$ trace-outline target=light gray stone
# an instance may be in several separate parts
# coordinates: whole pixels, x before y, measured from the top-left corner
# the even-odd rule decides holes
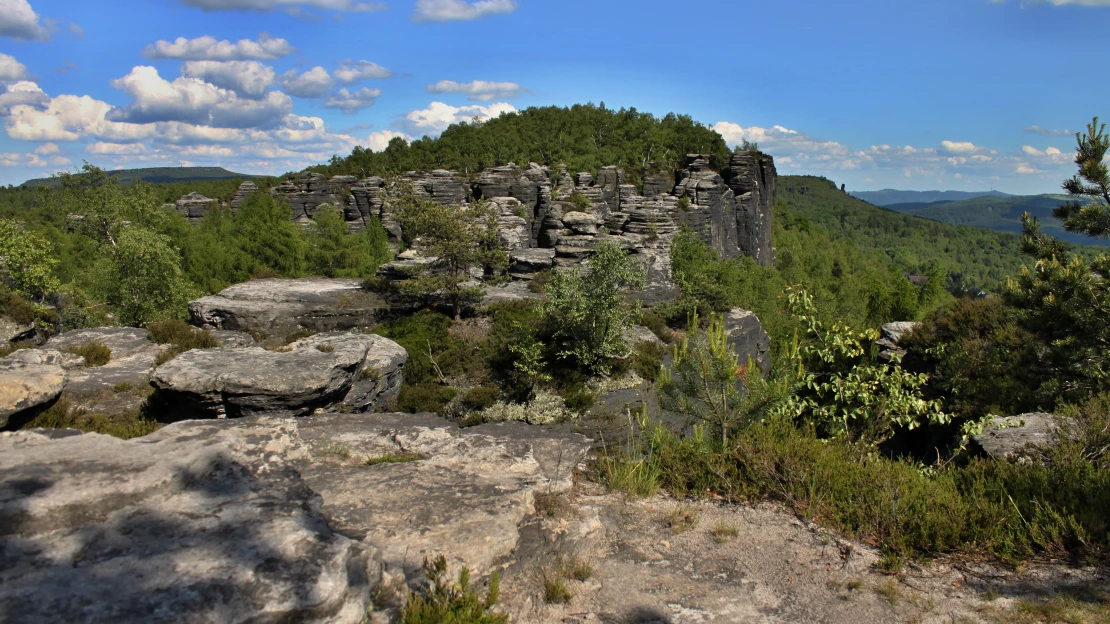
[[[127,622],[204,623],[291,622],[353,624],[363,622],[383,575],[379,553],[374,548],[335,533],[321,513],[319,496],[306,486],[291,461],[306,454],[291,421],[262,421],[231,428],[211,420],[173,424],[143,438],[127,441],[100,435],[26,431],[0,434],[0,517],[5,521],[0,536],[0,619],[13,624],[48,622]]]
[[[733,350],[738,356],[739,362],[743,365],[749,358],[754,359],[765,375],[769,373],[771,364],[770,351],[771,344],[769,336],[754,313],[746,310],[738,309],[733,309],[726,316],[724,320],[724,327],[728,337],[728,341]]]
[[[993,424],[973,439],[986,454],[997,459],[1005,459],[1028,447],[1045,447],[1052,443],[1057,430],[1055,415],[1037,412],[995,419]]]
[[[387,305],[376,295],[362,288],[360,280],[350,279],[305,278],[301,279],[272,279],[254,280],[234,285],[217,294],[191,302],[189,308],[193,324],[216,329],[234,330],[282,336],[293,332],[302,327],[315,331],[332,331],[374,326],[387,309]]]
[[[402,375],[400,371],[408,356],[400,346],[382,337],[355,333],[332,332],[312,336],[295,342],[279,350],[270,351],[257,347],[208,349],[189,351],[158,367],[150,379],[159,396],[185,417],[194,417],[198,415],[240,417],[258,413],[271,414],[307,415],[317,409],[342,402],[350,395],[358,408],[365,409],[376,405],[380,396],[391,397],[398,393]],[[377,374],[362,374],[369,367],[377,370]],[[367,363],[371,348],[379,352]]]
[[[65,386],[68,376],[66,370],[62,368],[60,353],[28,349],[18,351],[4,358],[0,358],[0,429],[12,425],[18,426],[24,420],[57,399]]]

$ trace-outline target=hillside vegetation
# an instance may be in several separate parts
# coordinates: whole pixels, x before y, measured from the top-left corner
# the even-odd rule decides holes
[[[890,189],[884,189],[877,191],[853,191],[849,193],[853,196],[880,207],[889,207],[895,204],[914,203],[928,203],[958,201],[986,196],[1005,197],[1010,196],[1000,191],[983,191],[979,192],[959,191],[909,191]]]
[[[903,213],[956,225],[964,225],[1017,234],[1022,232],[1021,218],[1025,212],[1038,219],[1044,232],[1065,241],[1080,245],[1107,245],[1107,241],[1088,236],[1081,233],[1065,231],[1062,220],[1053,217],[1053,211],[1070,200],[1066,196],[1058,195],[1039,195],[1035,196],[983,197],[962,200],[927,203],[892,204],[884,207]]]
[[[810,176],[781,176],[779,182],[777,201],[782,209],[793,217],[803,219],[822,229],[834,238],[850,240],[862,249],[882,254],[897,268],[907,273],[924,275],[934,268],[943,268],[949,272],[949,288],[957,292],[978,288],[994,293],[1000,293],[1007,277],[1015,276],[1030,259],[1022,254],[1022,236],[973,227],[952,225],[880,208],[841,191],[827,179]],[[1100,249],[1080,246],[1076,251],[1081,257],[1093,258]],[[809,187],[804,195],[801,187]]]

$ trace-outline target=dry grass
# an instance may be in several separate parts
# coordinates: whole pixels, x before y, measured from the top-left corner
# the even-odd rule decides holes
[[[689,505],[680,504],[669,514],[666,520],[667,526],[675,533],[682,533],[693,529],[698,525],[700,518],[698,511]]]

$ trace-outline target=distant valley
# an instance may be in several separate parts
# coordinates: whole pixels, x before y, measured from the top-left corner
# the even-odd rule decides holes
[[[1061,221],[1052,216],[1053,209],[1069,200],[1065,195],[1050,194],[1027,196],[1010,195],[996,191],[979,193],[954,191],[900,191],[888,189],[880,191],[851,193],[853,196],[878,206],[901,213],[951,224],[970,226],[1018,234],[1022,233],[1021,216],[1027,212],[1037,218],[1046,233],[1071,243],[1086,245],[1110,245],[1110,241],[1064,231]]]

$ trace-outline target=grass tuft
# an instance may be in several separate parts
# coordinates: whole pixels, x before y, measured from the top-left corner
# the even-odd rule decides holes
[[[383,464],[408,463],[424,460],[425,458],[419,454],[410,452],[400,452],[382,455],[369,458],[365,461],[365,466],[373,466]]]
[[[735,524],[719,520],[709,532],[717,543],[724,543],[729,542],[737,538],[739,533],[738,528]]]
[[[481,597],[470,585],[470,572],[465,566],[461,569],[457,583],[447,581],[447,560],[441,556],[434,560],[424,562],[424,573],[431,586],[425,592],[410,594],[401,615],[401,624],[508,624],[508,615],[493,612],[499,597],[500,574],[494,574],[485,597]]]
[[[168,320],[156,321],[147,325],[147,337],[155,343],[172,345],[172,348],[161,353],[156,360],[156,364],[160,365],[187,351],[195,349],[207,349],[219,347],[219,342],[212,334],[195,328],[180,319],[172,319]]]
[[[87,367],[99,367],[105,365],[111,360],[112,352],[106,345],[96,341],[91,341],[81,345],[75,346],[64,349],[65,352],[71,353],[83,357]]]

